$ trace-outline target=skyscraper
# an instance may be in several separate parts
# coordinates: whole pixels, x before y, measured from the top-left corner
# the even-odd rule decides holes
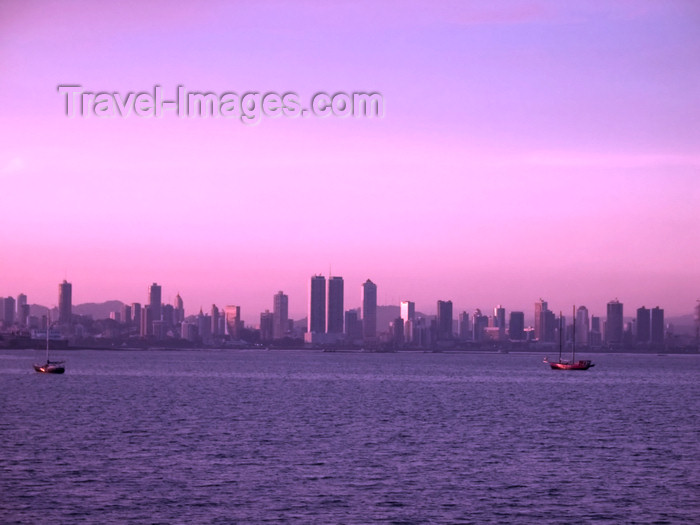
[[[212,304],[211,309],[210,317],[211,323],[210,333],[214,336],[219,336],[219,311],[218,307],[214,304]]]
[[[369,279],[364,283],[362,285],[362,291],[361,295],[363,334],[364,339],[369,340],[375,339],[377,334],[377,286]]]
[[[15,311],[16,307],[14,297],[9,296],[4,299],[4,317],[3,315],[4,326],[7,328],[13,325],[15,321]]]
[[[458,321],[459,337],[460,341],[467,341],[471,338],[470,319],[470,315],[465,311],[464,311],[458,315]]]
[[[287,331],[288,323],[288,296],[281,291],[273,296],[273,335],[274,339],[279,339],[284,338]]]
[[[326,282],[325,277],[321,275],[315,275],[311,277],[309,292],[309,311],[307,324],[309,333],[324,333],[326,316],[325,304]]]
[[[132,313],[132,317],[135,330],[137,334],[141,334],[142,309],[140,303],[132,303],[131,307]]]
[[[274,318],[274,314],[267,310],[260,314],[260,337],[261,341],[266,343],[272,341],[273,337]]]
[[[161,286],[154,282],[149,288],[149,302],[148,306],[150,307],[151,317],[152,321],[160,321],[162,317],[162,309],[161,290]],[[150,333],[150,327],[149,330]]]
[[[28,313],[26,311],[25,307],[27,304],[27,296],[21,292],[17,297],[16,304],[16,311],[17,315],[16,319],[18,324],[21,326],[26,326],[27,324]]]
[[[644,343],[648,343],[651,338],[651,323],[650,310],[644,307],[637,308],[636,329],[637,334],[636,338],[637,342]]]
[[[184,312],[184,304],[182,299],[178,292],[175,299],[174,304],[174,318],[175,324],[183,322],[185,317]]]
[[[656,345],[660,345],[664,343],[665,336],[664,317],[664,310],[657,306],[651,310],[651,340],[652,344]]]
[[[606,344],[621,344],[623,341],[623,304],[616,299],[607,303],[607,316],[605,328],[605,340]]]
[[[438,340],[452,340],[452,326],[453,318],[452,301],[447,301],[437,300],[437,336]]]
[[[499,340],[505,340],[506,328],[506,323],[505,319],[506,313],[505,309],[501,305],[497,305],[494,309],[494,322],[495,326],[499,328]]]
[[[72,284],[64,280],[59,286],[59,323],[65,325],[71,324],[72,318]]]
[[[589,337],[590,328],[588,312],[587,308],[584,306],[580,306],[576,312],[575,326],[576,330],[575,341],[577,345],[587,346],[590,344]]]
[[[335,277],[329,277],[328,284],[327,333],[343,334],[344,312],[344,282],[342,277],[333,276]]]
[[[534,330],[535,339],[540,340],[544,340],[543,333],[543,312],[547,311],[548,307],[547,302],[540,298],[539,301],[535,303]]]
[[[403,319],[404,323],[415,320],[415,303],[411,301],[401,301],[400,306],[400,317]]]
[[[512,311],[510,315],[509,324],[509,339],[516,341],[521,341],[525,339],[525,331],[524,312]]]
[[[224,308],[226,328],[227,331],[232,340],[240,340],[241,338],[242,327],[241,316],[241,306],[229,305]]]

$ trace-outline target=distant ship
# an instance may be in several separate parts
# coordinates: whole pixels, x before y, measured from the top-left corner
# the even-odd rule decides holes
[[[562,316],[560,311],[560,318],[559,335],[560,339],[559,344],[559,356],[558,361],[554,362],[550,361],[545,357],[543,362],[550,365],[551,369],[556,370],[587,370],[596,365],[590,360],[575,360],[575,341],[576,311],[574,305],[573,314],[572,355],[571,360],[567,361],[562,359],[562,339],[563,335]]]
[[[46,342],[46,362],[43,364],[35,364],[33,365],[36,372],[40,373],[61,374],[65,373],[65,368],[64,361],[51,361],[49,357],[49,349],[50,327],[50,317],[47,317]]]

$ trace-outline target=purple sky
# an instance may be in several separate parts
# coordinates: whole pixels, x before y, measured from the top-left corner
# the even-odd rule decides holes
[[[346,281],[346,309],[360,304],[360,284],[369,277],[378,284],[380,305],[415,299],[419,310],[434,314],[436,299],[452,299],[456,310],[490,309],[496,304],[530,313],[541,296],[556,310],[585,304],[593,315],[604,315],[605,302],[618,296],[629,314],[640,305],[665,307],[668,315],[691,313],[700,292],[700,12],[696,2],[456,2],[452,3],[414,2],[203,2],[180,8],[170,2],[6,2],[0,6],[0,296],[27,293],[31,302],[55,305],[59,280],[73,281],[74,303],[111,299],[146,302],[148,284],[158,281],[168,302],[180,291],[188,314],[212,304],[241,304],[244,320],[255,322],[280,288],[290,295],[290,315],[305,316],[308,277],[331,268]],[[58,84],[81,84],[86,90],[120,92],[149,90],[158,83],[168,95],[183,83],[190,91],[296,91],[305,103],[316,91],[380,91],[385,97],[385,119],[265,119],[255,127],[224,119],[66,118]]]

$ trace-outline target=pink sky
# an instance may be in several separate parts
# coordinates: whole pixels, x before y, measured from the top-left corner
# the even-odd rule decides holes
[[[628,316],[640,305],[665,307],[668,316],[690,313],[700,295],[700,10],[694,2],[530,2],[376,3],[205,2],[182,9],[169,2],[6,2],[0,4],[0,285],[0,296],[27,293],[30,303],[56,305],[58,284],[64,277],[73,283],[74,303],[112,299],[146,302],[148,284],[158,281],[168,302],[180,291],[188,313],[213,304],[240,304],[245,321],[254,323],[280,288],[290,295],[290,315],[305,316],[308,277],[329,269],[346,279],[346,309],[360,305],[360,283],[369,277],[378,284],[380,305],[415,299],[419,310],[434,314],[436,299],[452,299],[456,310],[491,309],[496,304],[530,313],[541,296],[556,310],[583,304],[595,315],[604,315],[605,302],[618,296]],[[65,118],[58,84],[81,84],[86,90],[118,92],[149,90],[157,83],[169,94],[181,83],[191,90],[298,92],[304,101],[317,91],[381,91],[386,101],[386,117],[380,120],[326,119],[266,119],[254,128],[224,119]]]

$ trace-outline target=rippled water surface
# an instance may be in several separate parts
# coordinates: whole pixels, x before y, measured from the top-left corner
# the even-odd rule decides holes
[[[585,372],[561,372],[548,370],[537,355],[319,353],[300,351],[206,351],[64,351],[68,367],[65,376],[36,375],[30,365],[42,356],[30,352],[0,351],[0,521],[12,523],[249,523],[272,522],[325,523],[573,523],[577,522],[640,523],[700,523],[700,356],[594,355],[597,367]]]

